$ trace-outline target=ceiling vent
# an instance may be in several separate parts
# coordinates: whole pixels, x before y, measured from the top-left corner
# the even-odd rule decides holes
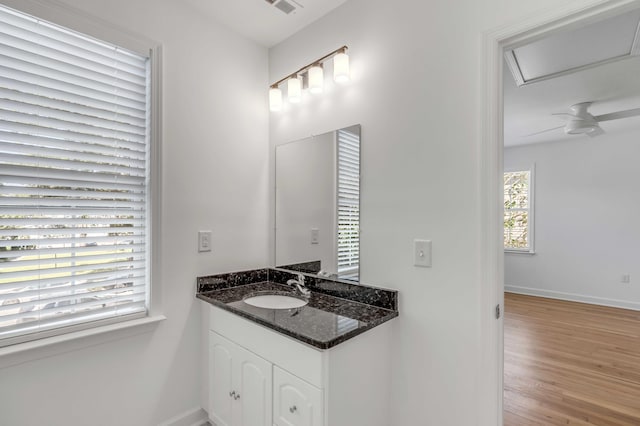
[[[281,1],[273,0],[265,0],[266,2],[270,4],[275,5],[275,7],[286,14],[290,14],[297,8],[292,4],[286,0],[279,0]]]

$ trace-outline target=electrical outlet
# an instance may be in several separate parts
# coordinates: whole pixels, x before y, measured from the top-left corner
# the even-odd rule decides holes
[[[211,249],[212,239],[212,231],[199,231],[198,234],[198,251],[201,252],[209,252],[213,249]]]
[[[623,274],[621,277],[621,283],[630,283],[630,275],[628,274]]]

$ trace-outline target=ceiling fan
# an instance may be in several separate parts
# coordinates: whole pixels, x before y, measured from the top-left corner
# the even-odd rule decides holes
[[[571,135],[585,134],[591,137],[598,136],[606,132],[599,126],[600,122],[632,117],[636,116],[640,116],[640,108],[626,110],[609,113],[597,116],[594,116],[588,112],[588,109],[593,102],[581,102],[573,105],[569,107],[569,113],[555,113],[551,115],[560,117],[566,121],[565,125],[548,129],[527,135],[526,137],[540,134],[560,129],[564,129],[565,133]]]

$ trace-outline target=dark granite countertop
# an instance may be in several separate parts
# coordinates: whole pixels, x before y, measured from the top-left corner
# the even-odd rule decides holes
[[[320,349],[328,349],[351,338],[398,316],[398,309],[389,309],[334,296],[318,291],[311,287],[312,292],[308,304],[300,308],[284,309],[271,309],[255,307],[243,302],[243,299],[262,292],[266,292],[297,296],[291,287],[267,280],[247,284],[234,282],[232,286],[222,285],[212,291],[199,286],[198,298],[211,304],[246,318],[281,333]],[[383,292],[390,292],[395,298],[395,292],[386,290],[379,290]],[[397,304],[394,298],[393,304]]]

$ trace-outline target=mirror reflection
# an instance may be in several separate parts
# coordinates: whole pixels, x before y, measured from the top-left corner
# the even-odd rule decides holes
[[[359,281],[359,256],[360,128],[360,124],[344,128],[277,146],[275,152],[276,183],[275,210],[275,265],[280,268],[316,274],[320,276]]]

